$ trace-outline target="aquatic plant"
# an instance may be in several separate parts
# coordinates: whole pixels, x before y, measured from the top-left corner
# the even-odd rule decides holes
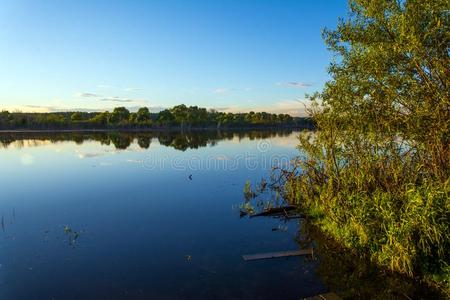
[[[80,235],[81,232],[73,230],[72,228],[67,225],[65,225],[63,229],[64,233],[68,236],[69,240],[69,245],[73,247],[75,247],[75,244],[77,240]]]
[[[267,182],[265,178],[262,178],[259,184],[259,192],[262,193],[266,191],[267,186]]]
[[[243,189],[245,199],[248,201],[256,197],[256,193],[252,190],[251,182],[248,180],[247,180],[244,187],[244,191]]]
[[[251,215],[255,212],[255,208],[253,206],[250,202],[246,201],[246,202],[242,204],[239,206],[240,210],[241,217],[247,215]]]

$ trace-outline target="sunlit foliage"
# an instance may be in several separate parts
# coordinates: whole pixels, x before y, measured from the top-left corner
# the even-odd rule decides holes
[[[303,154],[297,162],[299,172],[284,182],[285,195],[316,217],[317,224],[347,247],[369,257],[380,266],[412,276],[418,276],[449,291],[450,267],[450,182],[449,178],[450,166],[450,99],[449,94],[450,2],[438,0],[416,1],[371,0],[350,0],[351,12],[346,20],[340,20],[336,30],[325,30],[324,37],[327,45],[336,55],[328,70],[332,78],[321,93],[311,96],[314,104],[311,112],[318,129],[315,133],[301,135],[299,148]]]
[[[215,110],[209,110],[196,106],[188,106],[181,104],[170,109],[166,109],[156,113],[151,113],[147,107],[140,108],[135,112],[130,112],[126,107],[117,107],[111,112],[68,112],[46,113],[23,113],[17,112],[11,113],[4,111],[0,113],[0,129],[52,129],[117,128],[138,128],[167,127],[183,129],[211,127],[209,128],[256,127],[269,127],[298,126],[312,128],[313,124],[310,118],[304,118],[292,117],[286,114],[273,114],[264,112],[236,113],[231,113],[219,112]]]

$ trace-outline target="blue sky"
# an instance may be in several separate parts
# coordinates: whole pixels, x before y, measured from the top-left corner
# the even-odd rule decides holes
[[[115,1],[1,0],[0,8],[0,109],[29,111],[82,110],[105,110],[117,106],[135,107],[148,106],[155,110],[183,103],[228,111],[262,110],[300,114],[304,106],[298,100],[304,99],[305,95],[321,89],[328,76],[326,70],[332,56],[326,49],[321,36],[323,27],[334,28],[338,18],[346,16],[347,2],[343,0],[295,0],[242,0],[176,1],[172,0],[150,1]]]

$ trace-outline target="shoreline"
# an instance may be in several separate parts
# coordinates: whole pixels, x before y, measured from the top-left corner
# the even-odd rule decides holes
[[[82,129],[0,129],[0,134],[5,133],[69,133],[73,132],[76,133],[80,133],[87,132],[85,133],[106,132],[188,132],[215,131],[246,131],[283,130],[314,130],[314,127],[304,126],[289,126],[285,127],[249,127],[227,128],[201,127],[182,128],[178,127],[156,128],[122,128]]]

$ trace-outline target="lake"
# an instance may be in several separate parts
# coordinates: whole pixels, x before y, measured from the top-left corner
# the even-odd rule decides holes
[[[2,235],[0,246],[0,299],[260,299],[298,299],[326,292],[339,285],[319,273],[324,260],[296,257],[246,262],[242,258],[243,254],[300,249],[296,240],[302,220],[297,219],[286,222],[281,219],[240,217],[239,206],[244,202],[243,189],[246,181],[257,182],[268,176],[273,166],[284,166],[299,153],[296,149],[298,131],[217,132],[189,133],[171,132],[137,133],[0,133],[1,198],[0,205]]]

